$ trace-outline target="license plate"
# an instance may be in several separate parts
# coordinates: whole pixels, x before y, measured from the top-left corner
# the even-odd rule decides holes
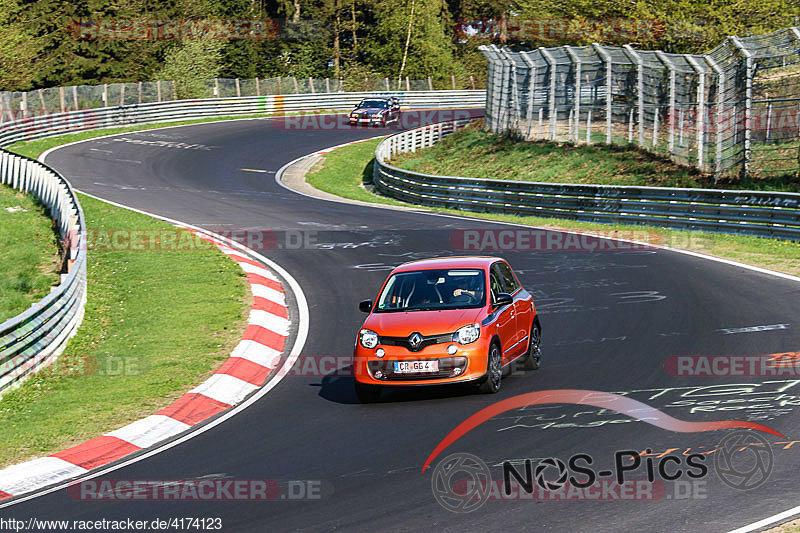
[[[430,360],[426,361],[394,361],[394,373],[434,373],[439,371],[438,360]]]

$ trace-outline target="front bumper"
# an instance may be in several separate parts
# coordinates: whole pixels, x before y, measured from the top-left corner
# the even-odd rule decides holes
[[[457,344],[457,352],[451,356],[445,351],[451,343],[442,343],[429,346],[417,352],[412,352],[401,346],[390,346],[380,345],[373,349],[367,349],[357,344],[354,354],[353,370],[356,381],[366,384],[391,386],[426,385],[467,382],[484,378],[487,366],[488,342],[481,339],[473,343],[465,346]],[[401,373],[395,371],[395,362],[406,361],[423,361],[426,360],[438,360],[439,372]],[[385,356],[379,359],[375,354],[376,348],[384,348]]]
[[[380,125],[384,123],[383,117],[377,116],[373,116],[365,118],[359,117],[355,118],[353,117],[349,117],[349,121],[351,125],[363,125],[367,126],[372,125]]]

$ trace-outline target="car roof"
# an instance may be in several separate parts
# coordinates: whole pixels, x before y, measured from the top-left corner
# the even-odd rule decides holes
[[[422,270],[444,268],[475,268],[486,269],[495,262],[503,260],[502,258],[489,256],[450,256],[417,260],[405,263],[395,268],[393,272],[404,272],[418,270]]]

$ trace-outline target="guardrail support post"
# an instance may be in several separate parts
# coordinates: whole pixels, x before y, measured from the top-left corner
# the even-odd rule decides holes
[[[612,87],[613,65],[611,56],[599,43],[593,43],[593,47],[605,64],[606,70],[606,144],[612,144],[612,104],[613,100]]]
[[[547,63],[549,67],[550,81],[549,103],[550,123],[550,127],[549,140],[555,140],[556,138],[557,118],[556,97],[556,62],[552,55],[546,48],[540,46],[539,50]]]
[[[697,117],[696,121],[697,135],[697,169],[704,170],[704,144],[705,116],[706,112],[705,101],[705,77],[706,71],[693,56],[687,55],[686,57],[688,61],[696,71],[699,77],[699,81],[697,91]]]

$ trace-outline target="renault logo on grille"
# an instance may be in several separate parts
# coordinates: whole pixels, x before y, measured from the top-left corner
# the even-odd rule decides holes
[[[415,332],[410,335],[408,341],[410,346],[414,351],[418,348],[421,343],[423,339],[421,335],[420,334]]]

